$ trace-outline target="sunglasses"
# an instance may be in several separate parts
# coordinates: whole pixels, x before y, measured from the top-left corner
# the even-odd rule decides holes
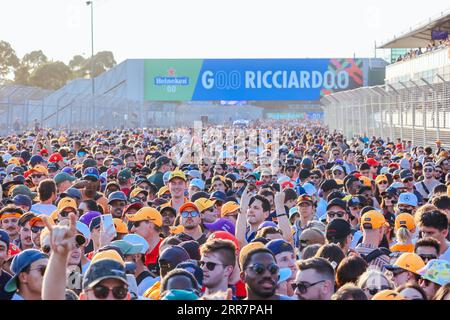
[[[443,171],[437,170],[435,170],[436,173],[441,174],[443,173]]]
[[[381,181],[377,184],[380,184],[387,185],[388,183],[389,182],[382,180],[384,181]]]
[[[368,287],[366,288],[367,290],[372,296],[376,294],[380,291],[391,289],[389,286],[382,286],[379,288],[370,288]]]
[[[59,214],[60,216],[64,218],[68,217],[70,213],[75,213],[75,214],[78,212],[70,211],[61,211]]]
[[[31,178],[34,179],[42,178],[44,175],[40,174],[34,174],[36,175],[31,175]]]
[[[246,268],[249,269],[250,269],[254,272],[259,275],[263,274],[265,270],[268,270],[271,275],[273,275],[278,274],[279,270],[279,266],[273,263],[266,266],[262,264],[256,263],[252,265],[250,265]]]
[[[41,276],[44,276],[47,266],[39,266],[39,267],[32,269],[29,270],[31,271],[36,270],[40,272]]]
[[[215,269],[216,265],[220,265],[224,266],[223,264],[211,262],[199,261],[199,266],[202,268],[204,268],[205,265],[206,267],[209,271],[213,271]]]
[[[328,211],[327,214],[330,218],[334,218],[335,216],[339,218],[342,218],[343,217],[345,213],[340,211],[338,212]]]
[[[406,183],[414,181],[413,180],[413,178],[406,178],[408,179],[404,179],[403,182]]]
[[[184,211],[180,213],[183,218],[186,218],[190,216],[194,218],[199,216],[199,212],[195,211]]]
[[[44,228],[45,227],[32,226],[31,229],[32,233],[37,233],[41,232]]]
[[[94,294],[97,299],[106,299],[112,290],[112,294],[115,299],[122,300],[126,297],[128,292],[128,288],[125,286],[118,286],[111,288],[101,285],[97,285],[92,288],[92,290]]]
[[[317,282],[311,284],[302,282],[294,283],[291,284],[292,288],[294,291],[298,290],[301,294],[305,294],[309,288],[313,286],[326,281],[327,280],[321,280]]]
[[[422,259],[425,262],[429,262],[427,261],[435,259],[439,258],[435,255],[431,254],[419,254],[419,255]]]
[[[431,169],[425,169],[424,172],[432,172],[435,170]]]

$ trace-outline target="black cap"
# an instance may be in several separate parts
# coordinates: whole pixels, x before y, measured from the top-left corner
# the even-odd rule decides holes
[[[400,175],[400,179],[403,180],[409,178],[413,178],[413,175],[411,171],[407,169],[403,169],[405,170],[401,170]]]
[[[167,157],[165,156],[161,156],[157,158],[155,164],[157,168],[160,168],[162,165],[170,163],[172,161]]]
[[[338,189],[342,187],[343,185],[338,184],[334,179],[324,180],[320,187],[324,192],[327,192],[333,189]]]
[[[161,254],[158,260],[160,262],[166,262],[168,263],[175,268],[178,264],[182,262],[190,259],[189,253],[182,247],[178,246],[173,246],[164,250]]]
[[[185,249],[188,253],[190,257],[190,259],[198,261],[201,259],[200,252],[200,247],[198,242],[193,240],[189,240],[191,241],[185,241],[179,244],[179,246]]]
[[[342,239],[346,237],[350,234],[351,234],[351,228],[350,224],[346,221],[342,219],[334,219],[327,225],[326,232],[326,236],[327,240],[332,241],[338,239]]]
[[[347,206],[347,202],[341,199],[337,198],[334,198],[336,199],[332,199],[329,203],[328,201],[327,208],[328,211],[330,207],[334,206],[338,206],[342,208],[342,209],[346,211]]]

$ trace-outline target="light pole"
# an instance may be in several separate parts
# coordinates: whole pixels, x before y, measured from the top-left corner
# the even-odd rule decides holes
[[[96,124],[95,120],[96,116],[95,105],[95,85],[94,80],[95,82],[94,75],[94,58],[93,60],[94,54],[94,2],[92,1],[88,1],[87,0],[86,5],[91,7],[91,69],[90,73],[91,79],[92,101],[92,116],[93,126],[94,128]]]

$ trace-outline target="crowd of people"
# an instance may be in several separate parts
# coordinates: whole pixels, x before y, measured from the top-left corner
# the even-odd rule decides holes
[[[0,212],[0,299],[5,300],[293,300],[450,300],[450,280],[450,153],[438,140],[434,146],[413,146],[402,140],[361,137],[348,140],[339,132],[331,132],[319,122],[257,121],[244,128],[223,127],[73,131],[37,130],[3,138],[0,142],[1,207]]]
[[[396,62],[404,61],[413,59],[425,53],[426,53],[450,47],[450,37],[447,37],[447,39],[438,40],[434,40],[431,42],[422,50],[422,48],[413,49],[409,51],[405,54],[401,55],[397,58]]]

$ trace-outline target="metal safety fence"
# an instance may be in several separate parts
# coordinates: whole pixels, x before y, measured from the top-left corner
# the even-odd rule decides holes
[[[370,137],[374,136],[392,140],[399,139],[412,141],[413,145],[433,145],[436,140],[441,140],[444,146],[450,146],[450,74],[441,75],[437,74],[427,79],[412,80],[371,87],[364,87],[352,90],[335,93],[322,98],[321,102],[324,107],[324,119],[329,128],[343,133],[345,137],[352,138],[365,136]]]

